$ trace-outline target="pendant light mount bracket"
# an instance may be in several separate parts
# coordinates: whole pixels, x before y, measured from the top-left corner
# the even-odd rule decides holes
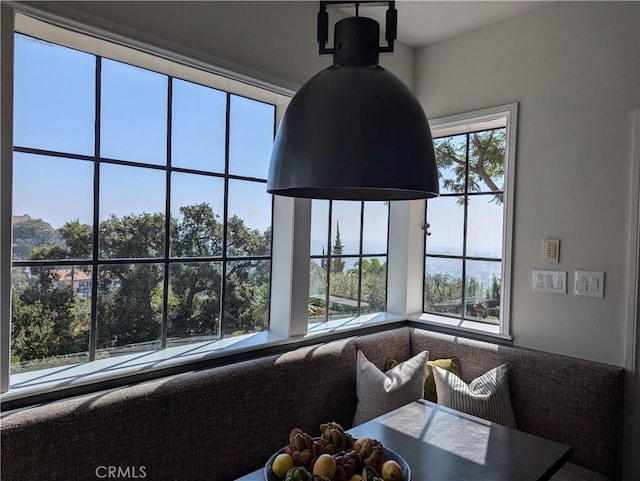
[[[378,47],[380,53],[394,53],[394,42],[397,37],[397,11],[395,8],[395,1],[389,1],[383,2],[372,0],[366,0],[355,2],[346,2],[338,0],[330,1],[320,1],[320,8],[317,18],[317,36],[319,47],[319,54],[322,55],[334,54],[336,48],[327,48],[329,25],[329,19],[327,7],[346,6],[356,6],[356,16],[358,16],[359,7],[365,4],[372,6],[388,6],[386,13],[385,36],[387,45]]]

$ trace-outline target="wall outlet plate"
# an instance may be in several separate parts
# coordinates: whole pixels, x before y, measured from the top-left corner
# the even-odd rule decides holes
[[[586,271],[575,271],[574,294],[578,296],[598,297],[603,299],[604,295],[604,272]]]
[[[567,290],[567,271],[543,270],[533,270],[533,292],[540,292],[560,294],[566,294]]]

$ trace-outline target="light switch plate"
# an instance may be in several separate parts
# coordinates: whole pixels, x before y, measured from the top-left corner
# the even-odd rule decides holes
[[[566,294],[567,290],[566,283],[567,275],[567,271],[543,270],[533,270],[533,292],[540,292],[560,294]]]
[[[604,272],[584,271],[575,271],[574,294],[578,296],[598,297],[603,299],[604,295]]]

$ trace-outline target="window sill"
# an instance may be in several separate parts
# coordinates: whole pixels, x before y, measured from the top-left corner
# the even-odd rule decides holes
[[[453,333],[458,332],[464,332],[466,336],[470,337],[499,340],[500,341],[512,341],[512,336],[504,334],[500,332],[500,326],[492,324],[467,320],[463,320],[445,316],[441,316],[425,313],[417,313],[406,317],[411,321],[415,323],[424,324],[442,329],[447,332]]]
[[[280,347],[294,348],[303,345],[330,339],[336,335],[340,336],[366,328],[406,321],[407,317],[382,312],[309,325],[309,331],[306,335],[293,338],[287,338],[269,331],[232,337],[221,340],[202,342],[167,348],[163,350],[148,351],[89,362],[15,374],[11,376],[10,390],[2,394],[2,405],[10,409],[52,398],[56,399],[124,384],[124,378],[134,380],[158,377],[161,370],[169,374],[177,372],[184,372],[199,363],[209,363],[214,366],[217,359],[221,364],[235,355],[241,358],[244,353],[248,359],[251,353],[258,354],[258,351]]]

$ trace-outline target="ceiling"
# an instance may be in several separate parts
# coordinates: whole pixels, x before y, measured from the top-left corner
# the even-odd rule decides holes
[[[398,40],[412,47],[417,48],[497,22],[529,11],[552,2],[546,1],[457,1],[399,0],[395,2],[398,15]],[[386,6],[371,6],[361,5],[360,10],[360,15],[376,19],[384,30]],[[355,12],[355,7],[345,7],[341,9],[352,16]]]

